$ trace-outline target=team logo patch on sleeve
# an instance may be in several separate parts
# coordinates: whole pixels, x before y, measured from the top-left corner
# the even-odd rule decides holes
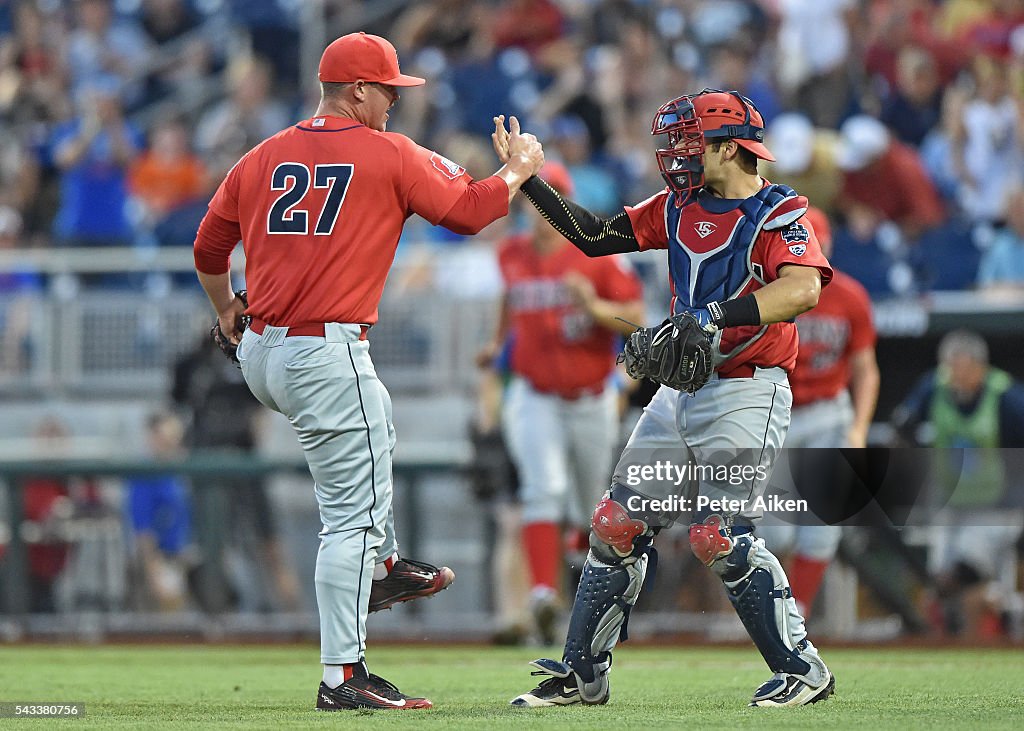
[[[431,156],[430,160],[434,168],[451,180],[454,180],[466,173],[466,169],[435,152]]]
[[[806,251],[806,244],[793,244],[788,247],[790,252],[796,256],[803,256]]]

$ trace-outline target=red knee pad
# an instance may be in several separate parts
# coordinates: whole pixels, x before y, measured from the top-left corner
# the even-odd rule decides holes
[[[599,540],[613,548],[617,554],[624,557],[633,552],[635,539],[647,531],[647,526],[643,521],[631,518],[625,508],[619,503],[609,498],[604,498],[598,504],[592,517],[591,528]]]
[[[710,567],[717,559],[729,554],[732,550],[733,546],[732,540],[721,532],[722,520],[719,515],[711,515],[701,524],[691,524],[689,531],[689,538],[691,549],[696,557],[706,565]]]

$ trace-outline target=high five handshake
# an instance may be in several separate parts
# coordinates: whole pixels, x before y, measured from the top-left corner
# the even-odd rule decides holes
[[[533,134],[521,132],[518,119],[514,116],[509,116],[509,130],[504,129],[504,115],[494,117],[495,131],[492,135],[492,140],[496,154],[504,166],[494,174],[508,183],[510,200],[522,184],[531,177],[537,174],[544,163],[544,155],[542,145]]]

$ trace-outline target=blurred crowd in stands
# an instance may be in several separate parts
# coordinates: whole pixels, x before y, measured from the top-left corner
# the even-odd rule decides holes
[[[707,87],[739,90],[755,102],[768,124],[768,143],[778,159],[761,173],[806,195],[834,221],[834,265],[861,281],[875,298],[964,289],[1024,293],[1024,0],[0,0],[0,250],[51,249],[57,256],[69,246],[190,247],[211,193],[227,171],[250,147],[315,110],[315,63],[327,41],[356,29],[384,35],[397,45],[404,71],[428,78],[427,87],[404,90],[389,125],[484,177],[498,167],[489,142],[493,114],[514,114],[545,143],[546,155],[567,165],[579,203],[604,215],[644,199],[662,187],[650,132],[652,112],[669,99]],[[25,514],[45,539],[53,526],[71,514],[109,520],[130,550],[69,551],[66,540],[37,540],[29,549],[31,609],[50,612],[60,605],[56,581],[72,559],[90,567],[99,555],[127,553],[142,608],[299,608],[303,601],[288,568],[266,484],[226,482],[196,490],[178,476],[128,479],[118,501],[105,502],[93,481],[38,479],[26,485]],[[251,451],[256,431],[254,405],[236,370],[204,341],[175,364],[171,397],[177,413],[156,412],[146,424],[147,456],[169,458],[198,445]],[[448,296],[492,297],[501,283],[482,275],[495,237],[518,222],[512,219],[471,241],[419,221],[406,228],[406,242],[428,261],[444,250],[446,273],[430,274]],[[22,371],[33,359],[31,301],[3,295],[42,291],[50,284],[39,271],[0,269],[0,374]],[[239,506],[223,555],[243,554],[266,573],[265,589],[250,596],[228,563],[195,556],[205,520],[225,498]],[[977,346],[956,402],[966,418],[982,405],[1004,421],[998,447],[1018,447],[1020,405],[1019,386],[1000,391],[998,409],[979,394],[990,365]],[[902,408],[899,428],[931,420],[936,378],[931,373]],[[939,581],[941,603],[953,605],[988,578],[982,566]],[[124,589],[100,590],[91,578],[76,589],[84,606],[121,606],[98,596],[128,596]],[[47,419],[35,432],[52,456],[68,427]],[[413,265],[396,278],[401,286],[423,286]],[[421,347],[406,321],[402,353]]]
[[[769,143],[779,160],[762,171],[771,181],[792,184],[837,221],[835,262],[879,296],[911,294],[932,289],[1016,288],[1024,282],[1024,0],[426,0],[407,2],[260,0],[0,0],[0,227],[4,246],[190,245],[209,195],[227,169],[256,142],[312,112],[311,83],[300,74],[303,38],[313,26],[327,40],[358,28],[393,40],[406,70],[429,78],[428,87],[405,90],[390,125],[485,176],[496,167],[488,138],[494,113],[517,114],[544,141],[548,155],[567,163],[581,204],[606,214],[647,197],[661,187],[649,132],[652,112],[665,100],[706,87],[741,90],[757,104],[769,125]],[[425,224],[408,228],[408,238],[444,244],[460,241]]]

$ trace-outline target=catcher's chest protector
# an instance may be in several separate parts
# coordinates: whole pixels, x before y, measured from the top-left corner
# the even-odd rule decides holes
[[[806,210],[805,203],[797,206],[797,193],[785,185],[770,185],[738,204],[705,194],[697,195],[678,209],[670,195],[666,203],[666,221],[669,238],[669,267],[673,294],[672,313],[677,313],[684,307],[700,307],[714,301],[721,301],[738,296],[752,279],[765,284],[760,263],[750,260],[759,233],[765,228],[780,228],[798,219]]]

